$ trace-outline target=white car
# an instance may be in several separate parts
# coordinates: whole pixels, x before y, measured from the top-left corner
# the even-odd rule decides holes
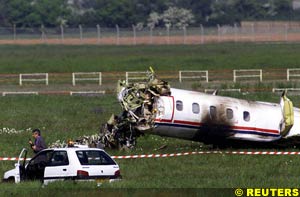
[[[15,168],[9,171],[5,172],[3,180],[6,181],[13,181],[17,183],[24,180],[41,180],[45,184],[57,180],[96,180],[100,182],[107,180],[112,181],[121,179],[120,170],[118,165],[104,150],[95,148],[79,148],[74,147],[70,148],[56,148],[43,150],[36,155],[27,163],[23,158],[26,158],[27,152],[26,148],[22,150],[19,157],[18,163],[15,164]]]

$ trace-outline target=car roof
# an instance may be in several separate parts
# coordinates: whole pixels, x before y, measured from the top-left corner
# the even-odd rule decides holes
[[[96,148],[80,147],[81,148],[77,147],[68,147],[64,148],[52,148],[44,149],[43,151],[49,150],[60,151],[62,150],[67,151],[71,151],[86,150],[93,150],[102,151],[106,152],[102,149]]]

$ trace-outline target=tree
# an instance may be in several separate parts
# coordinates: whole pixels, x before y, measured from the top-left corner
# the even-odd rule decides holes
[[[95,2],[95,6],[92,11],[85,13],[87,14],[83,16],[89,15],[92,19],[94,22],[94,24],[99,24],[103,26],[110,27],[115,27],[116,24],[123,27],[131,27],[131,25],[135,22],[134,17],[134,13],[132,12],[133,8],[133,4],[131,1],[125,0],[98,0]]]
[[[256,19],[265,17],[265,10],[264,10],[262,5],[261,2],[260,2],[256,0],[249,0],[247,1],[236,1],[235,6],[238,13],[240,17],[240,20],[256,20]],[[265,3],[264,1],[263,3]]]
[[[2,22],[4,26],[9,26],[13,24],[15,24],[18,26],[23,26],[23,25],[25,22],[28,15],[32,12],[32,8],[29,1],[17,0],[1,0],[1,14]]]
[[[163,14],[158,14],[157,12],[153,12],[149,15],[148,22],[148,26],[153,27],[156,25],[160,24],[164,24],[166,26],[170,27],[174,27],[181,28],[186,27],[194,22],[194,16],[191,11],[183,8],[171,7],[169,7],[169,8],[162,13]]]
[[[147,21],[148,21],[147,25],[148,27],[153,28],[158,25],[161,19],[161,17],[157,12],[154,12],[150,13],[149,17]]]
[[[32,7],[32,11],[27,17],[27,24],[31,26],[38,26],[42,24],[49,27],[61,25],[59,24],[63,23],[66,19],[67,21],[67,17],[70,12],[67,7],[67,0],[36,0],[31,3]]]
[[[299,11],[292,11],[292,0],[198,0],[0,0],[0,26],[10,26],[15,23],[18,26],[27,26],[40,27],[41,24],[52,27],[64,23],[74,27],[80,24],[91,26],[98,24],[105,27],[113,27],[117,24],[121,27],[130,27],[134,24],[144,24],[160,26],[167,24],[179,27],[192,24],[214,25],[217,24],[229,24],[238,23],[243,20],[288,20],[294,18],[300,18]]]
[[[209,16],[212,14],[212,5],[214,1],[210,0],[169,0],[168,4],[171,6],[179,7],[187,9],[192,11],[194,18],[196,24],[207,24]]]
[[[172,27],[172,26],[176,27],[181,28],[185,27],[194,22],[194,19],[193,21],[194,15],[190,12],[192,11],[183,8],[171,7],[164,11],[164,12],[161,17],[161,18],[166,26],[168,25],[168,26]]]
[[[276,13],[277,11],[277,17],[275,17],[281,19],[286,20],[291,20],[292,12],[292,1],[288,0],[274,0],[274,5]]]
[[[238,15],[238,11],[236,10],[235,5],[236,1],[234,0],[217,0],[219,1],[215,1],[212,5],[212,14],[209,16],[208,21],[211,25],[222,24],[231,24],[231,25],[240,21],[240,16]]]

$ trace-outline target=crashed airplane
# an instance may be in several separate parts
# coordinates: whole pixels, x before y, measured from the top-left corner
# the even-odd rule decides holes
[[[102,127],[100,134],[100,141],[103,146],[112,148],[123,147],[134,147],[139,136],[147,133],[157,135],[177,138],[202,142],[210,144],[215,144],[234,141],[251,142],[285,144],[289,142],[293,143],[300,140],[300,124],[294,125],[294,120],[300,123],[300,112],[298,108],[294,108],[292,103],[286,96],[285,91],[281,96],[279,104],[265,102],[251,101],[222,96],[219,96],[215,93],[212,95],[200,92],[171,88],[168,83],[156,77],[154,71],[150,68],[148,75],[148,81],[144,83],[135,83],[127,84],[121,81],[119,82],[118,93],[118,99],[122,107],[123,111],[119,116],[112,115],[108,122]]]

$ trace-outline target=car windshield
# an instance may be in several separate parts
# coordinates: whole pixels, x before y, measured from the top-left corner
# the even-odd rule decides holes
[[[83,165],[116,165],[116,164],[105,152],[96,150],[79,150],[81,151],[76,151],[77,156],[82,166]]]

